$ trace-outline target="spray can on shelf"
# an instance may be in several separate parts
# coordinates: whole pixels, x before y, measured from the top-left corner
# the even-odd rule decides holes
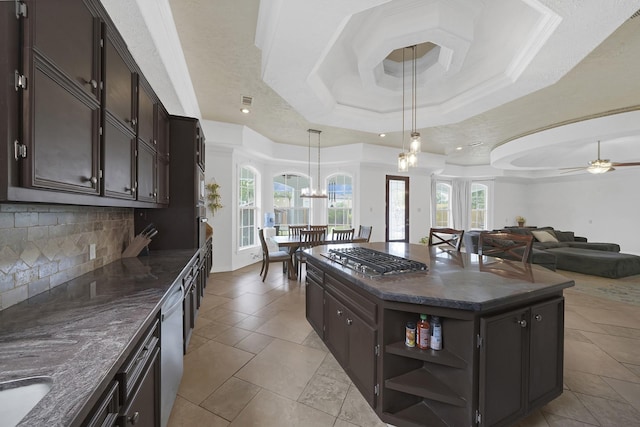
[[[433,350],[440,350],[443,348],[442,343],[442,327],[438,316],[431,316],[431,338],[430,345]]]
[[[413,322],[409,322],[406,324],[405,337],[405,345],[408,347],[415,347],[416,343],[416,324]]]
[[[423,349],[428,349],[430,340],[430,326],[427,320],[427,314],[420,314],[420,320],[417,325],[417,344],[418,348]]]

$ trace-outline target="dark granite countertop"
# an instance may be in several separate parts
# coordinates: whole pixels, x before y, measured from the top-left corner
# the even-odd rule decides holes
[[[145,326],[150,325],[172,285],[195,255],[196,250],[177,250],[173,251],[157,251],[146,257],[122,259],[102,267],[0,312],[0,382],[32,376],[49,376],[53,378],[52,389],[21,422],[19,426],[69,426],[94,394],[123,360],[126,350]]]
[[[367,244],[354,244],[398,256],[425,263],[429,271],[400,274],[380,277],[369,277],[355,271],[325,257],[329,247],[321,246],[312,249],[310,253],[314,263],[330,268],[330,271],[383,300],[475,311],[483,311],[557,292],[574,285],[573,281],[566,278],[541,266],[446,250],[438,246],[432,246],[398,243],[369,243]]]

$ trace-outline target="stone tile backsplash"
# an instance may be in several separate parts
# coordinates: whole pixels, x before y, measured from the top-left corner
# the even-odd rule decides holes
[[[125,246],[133,237],[133,209],[124,208],[21,204],[0,204],[0,310],[15,304],[120,258]],[[95,244],[95,259],[90,260],[90,244]]]

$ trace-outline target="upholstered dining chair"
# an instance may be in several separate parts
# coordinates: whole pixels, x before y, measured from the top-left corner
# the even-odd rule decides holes
[[[372,226],[366,226],[360,225],[357,237],[360,238],[366,239],[366,243],[367,241],[368,243],[371,237],[372,230]]]
[[[533,235],[524,235],[501,232],[481,232],[479,236],[478,245],[478,254],[519,261],[527,263],[531,262],[533,239]]]
[[[298,274],[298,279],[301,280],[302,264],[306,264],[307,258],[307,254],[302,250],[313,247],[324,243],[326,239],[326,229],[320,229],[318,230],[301,230],[300,235],[300,250],[295,253],[296,262]]]
[[[429,246],[433,246],[444,245],[449,246],[453,248],[457,251],[461,250],[462,241],[463,241],[464,230],[458,230],[450,228],[431,228],[429,233],[428,244]]]
[[[340,241],[349,241],[353,240],[354,233],[355,229],[351,228],[352,229],[333,229],[332,231],[332,235],[331,240]]]
[[[291,254],[285,251],[272,251],[270,252],[266,242],[263,229],[259,229],[259,237],[262,249],[263,261],[260,273],[262,275],[262,281],[264,282],[267,276],[270,263],[277,262],[283,262],[283,267],[287,267],[288,277],[290,278],[294,271]]]

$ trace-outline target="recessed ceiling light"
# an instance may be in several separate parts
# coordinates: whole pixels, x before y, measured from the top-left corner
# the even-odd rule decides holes
[[[462,146],[458,146],[457,148],[456,146],[456,150],[460,151],[461,150],[464,148]]]
[[[249,112],[251,111],[247,108],[241,108],[240,111],[245,114],[251,113]]]
[[[381,133],[380,132],[379,137],[383,138],[387,135],[385,133]]]

